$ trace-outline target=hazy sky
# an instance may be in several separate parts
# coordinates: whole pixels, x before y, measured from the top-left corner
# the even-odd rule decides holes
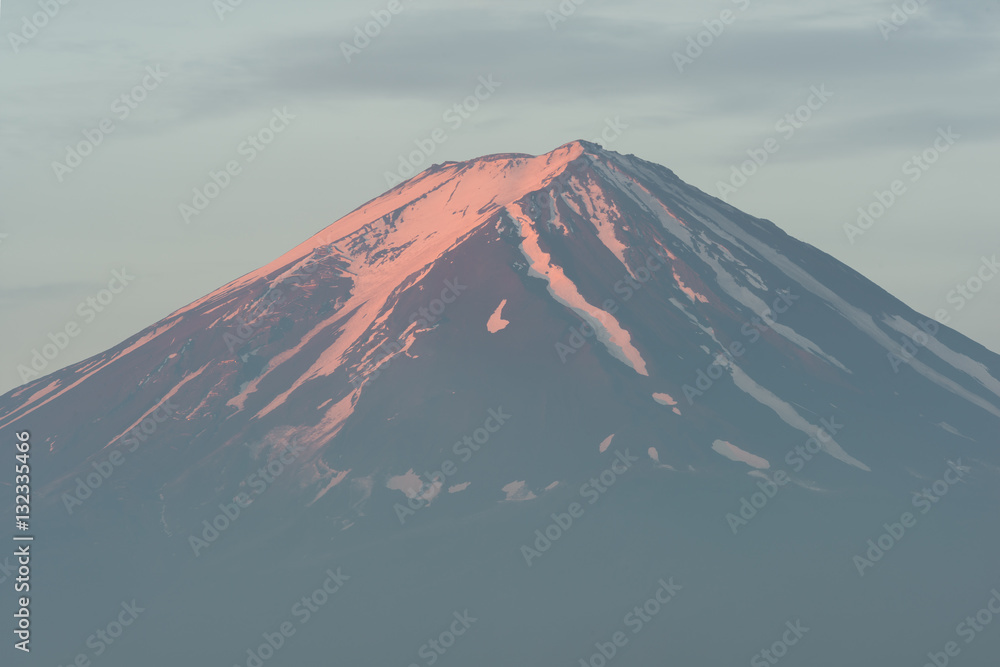
[[[574,139],[600,140],[608,148],[658,162],[714,196],[752,150],[768,159],[727,201],[838,257],[923,313],[952,308],[951,326],[1000,352],[1000,277],[986,286],[958,313],[947,303],[948,292],[975,276],[983,257],[1000,253],[1000,188],[996,184],[1000,151],[1000,11],[995,0],[906,0],[893,18],[893,2],[848,0],[677,0],[673,1],[421,0],[342,2],[240,0],[70,0],[5,0],[0,11],[0,301],[4,343],[0,348],[0,393],[22,383],[16,369],[70,322],[81,328],[45,372],[102,351],[200,296],[259,266],[386,190],[386,173],[439,127],[447,137],[428,163],[502,152],[543,153]],[[207,207],[186,224],[179,209],[233,160],[240,171]],[[896,202],[851,244],[844,228],[898,179]],[[491,77],[500,86],[468,117],[445,113]],[[345,50],[374,13],[389,21],[363,49]],[[106,305],[86,306],[123,268],[128,285]],[[599,139],[609,120],[627,127],[612,142]],[[243,143],[266,128],[277,131],[268,145]],[[77,162],[66,147],[99,141]],[[933,164],[913,162],[927,150]],[[798,110],[799,120],[778,122]]]

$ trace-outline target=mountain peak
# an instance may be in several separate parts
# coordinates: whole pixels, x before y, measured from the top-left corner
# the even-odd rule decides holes
[[[255,281],[294,261],[307,257],[321,247],[340,247],[345,243],[353,247],[360,237],[368,237],[376,228],[395,237],[394,242],[398,247],[427,240],[425,224],[433,219],[438,243],[453,243],[506,206],[546,187],[572,164],[585,155],[598,156],[604,150],[590,142],[578,140],[563,145],[547,153],[536,156],[516,153],[502,153],[487,155],[462,162],[451,162],[434,165],[365,204],[267,265],[230,284],[227,288]],[[402,225],[400,221],[421,223]]]
[[[445,169],[452,169],[456,171],[478,164],[491,164],[502,169],[517,169],[529,163],[536,164],[542,163],[555,166],[567,164],[588,154],[597,157],[607,157],[607,152],[601,145],[588,141],[578,139],[564,144],[550,151],[536,155],[525,153],[498,153],[488,154],[463,161],[449,161],[435,165],[397,186],[398,189],[428,173],[435,173]]]
[[[752,378],[781,376],[769,366],[746,364],[734,350],[766,337],[774,364],[794,371],[791,383],[806,376],[850,391],[829,390],[836,405],[886,384],[879,357],[903,354],[897,341],[921,327],[919,316],[894,299],[880,300],[857,285],[870,285],[831,258],[683,183],[665,168],[577,139],[542,155],[498,154],[432,167],[365,204],[274,261],[187,306],[96,361],[61,371],[64,381],[23,393],[28,399],[0,414],[0,425],[40,408],[102,371],[115,375],[122,359],[128,368],[141,350],[156,349],[157,364],[134,383],[117,381],[123,392],[143,393],[164,382],[164,367],[180,374],[178,345],[197,340],[208,361],[197,366],[219,387],[203,405],[229,424],[269,425],[271,437],[288,421],[286,410],[305,410],[319,421],[295,429],[302,441],[318,449],[337,435],[389,360],[421,357],[411,349],[441,327],[440,312],[424,311],[445,288],[461,294],[469,283],[481,302],[446,308],[462,336],[449,344],[477,346],[488,357],[493,339],[480,340],[489,320],[520,311],[529,329],[510,323],[498,337],[518,335],[537,367],[559,374],[530,331],[543,332],[562,363],[588,343],[579,332],[590,331],[587,371],[656,396],[686,396],[689,406],[672,405],[671,414],[683,416],[703,388],[692,380],[691,362],[712,365],[715,380],[728,375],[738,390],[774,410],[790,426],[804,432],[815,426],[805,415],[823,413],[825,401],[799,412],[781,392]],[[951,331],[953,347],[935,343],[925,355],[907,359],[906,369],[949,400],[960,398],[970,409],[1000,416],[1000,384]],[[862,470],[871,470],[869,458],[831,441],[824,450],[834,458]],[[568,327],[577,327],[572,347],[559,336]],[[561,392],[559,380],[546,377],[539,384]],[[316,469],[316,478],[332,483],[332,472]],[[506,350],[512,367],[521,364],[513,350]],[[759,331],[746,323],[765,322]]]
[[[600,144],[590,141],[581,139],[577,139],[561,146],[560,148],[570,148],[575,150],[578,149],[584,152],[589,152],[594,154],[598,154],[606,152],[606,149]]]
[[[0,428],[31,431],[32,519],[54,539],[37,605],[72,620],[73,628],[53,635],[53,664],[89,633],[94,610],[147,599],[156,618],[179,619],[165,633],[154,622],[114,647],[110,664],[319,664],[317,656],[346,656],[344,664],[398,664],[458,608],[485,619],[458,647],[451,664],[568,664],[594,645],[594,600],[618,628],[619,613],[653,594],[652,581],[690,581],[694,607],[666,609],[642,643],[659,647],[620,658],[628,664],[657,664],[665,655],[689,664],[722,664],[759,645],[744,632],[748,607],[759,611],[756,627],[777,628],[802,601],[819,604],[814,626],[829,629],[823,602],[857,588],[851,553],[880,553],[914,523],[894,518],[910,505],[928,508],[947,493],[932,521],[946,532],[925,555],[908,541],[887,559],[924,573],[951,557],[954,545],[987,544],[989,557],[969,559],[940,585],[935,600],[980,589],[994,574],[1000,357],[920,315],[834,259],[684,183],[661,166],[577,140],[542,155],[502,154],[433,166],[315,234],[312,239],[99,355],[0,396]],[[349,577],[324,620],[280,646],[275,605]],[[684,628],[716,623],[722,613],[730,649],[704,659],[707,643]],[[760,605],[761,591],[788,589],[789,580],[810,582],[786,604]],[[912,598],[910,578],[878,570],[900,601]],[[376,628],[362,612],[371,600],[391,600]],[[892,637],[864,665],[900,653]],[[880,558],[853,556],[860,576]],[[825,645],[801,664],[828,664]],[[863,619],[870,626],[884,620],[881,610]]]

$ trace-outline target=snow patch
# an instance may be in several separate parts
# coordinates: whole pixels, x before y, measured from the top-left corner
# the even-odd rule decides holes
[[[409,498],[416,498],[419,494],[423,486],[421,478],[411,468],[406,474],[391,477],[386,484],[386,488],[403,492]]]
[[[671,406],[677,405],[677,401],[672,398],[669,394],[663,393],[654,393],[652,396],[654,400],[662,405]]]
[[[310,506],[322,497],[332,488],[336,486],[345,479],[350,470],[337,471],[330,469],[328,472],[331,476],[329,481],[308,504]]]
[[[487,328],[490,333],[496,333],[502,330],[508,326],[509,321],[502,319],[502,311],[508,300],[504,299],[500,303],[489,319],[487,324]]]
[[[935,424],[947,432],[952,434],[974,442],[974,440],[963,434],[956,428],[952,426],[946,422],[942,421],[937,424]]]
[[[745,463],[750,466],[757,469],[766,469],[770,468],[770,463],[765,459],[745,451],[728,442],[720,440],[715,440],[712,446],[712,449],[723,456],[733,461]]]
[[[788,425],[810,436],[815,438],[820,429],[801,417],[793,407],[754,381],[739,367],[723,360],[724,365],[729,367],[735,385],[760,403],[770,408]],[[848,454],[831,436],[826,443],[821,442],[823,450],[831,456],[843,462],[867,472],[871,471],[870,467]]]
[[[990,374],[986,366],[961,353],[955,351],[945,345],[932,336],[928,336],[925,332],[899,316],[890,317],[884,316],[883,321],[895,330],[904,334],[914,341],[925,341],[917,346],[925,348],[957,370],[965,373],[979,382],[982,386],[1000,398],[1000,382]],[[901,350],[899,356],[901,360],[905,360],[907,356]]]
[[[530,500],[536,498],[535,494],[528,489],[525,481],[514,481],[501,488],[506,494],[505,502],[516,502]]]
[[[558,302],[572,310],[594,328],[597,338],[613,356],[643,376],[648,376],[645,362],[631,341],[631,336],[611,314],[588,303],[575,285],[565,274],[562,268],[552,263],[550,256],[541,249],[538,234],[534,229],[530,219],[518,204],[511,204],[507,209],[522,240],[519,248],[529,264],[529,276],[546,280],[548,292]]]
[[[675,268],[673,271],[673,277],[679,289],[694,303],[699,302],[708,303],[709,299],[703,295],[697,292],[693,289],[685,285]]]

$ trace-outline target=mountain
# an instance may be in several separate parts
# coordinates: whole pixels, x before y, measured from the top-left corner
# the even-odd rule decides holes
[[[0,396],[0,428],[6,441],[31,432],[35,656],[68,666],[80,653],[100,664],[374,665],[772,664],[787,653],[800,665],[923,664],[954,638],[966,665],[987,665],[1000,647],[1000,633],[985,628],[974,645],[955,637],[955,625],[984,606],[1000,580],[996,527],[1000,357],[910,308],[848,267],[778,229],[688,185],[664,167],[578,140],[544,155],[502,154],[436,165],[354,211],[269,264],[212,292],[106,352]],[[14,508],[14,486],[3,479],[4,507]]]

